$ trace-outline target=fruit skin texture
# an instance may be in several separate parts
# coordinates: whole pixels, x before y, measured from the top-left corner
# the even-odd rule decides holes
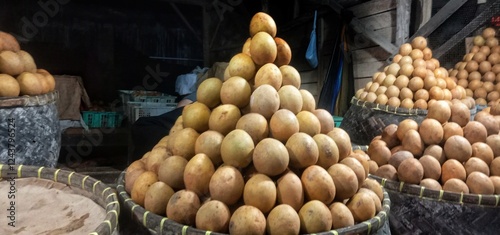
[[[38,77],[33,73],[28,72],[24,72],[19,75],[16,78],[19,84],[20,88],[20,94],[23,95],[38,95],[42,94],[42,85],[40,82]]]
[[[6,74],[0,74],[0,97],[14,97],[19,96],[20,92],[20,88],[19,84],[14,77],[11,76]]]
[[[266,13],[262,12],[257,12],[252,18],[250,22],[249,32],[251,37],[252,37],[259,32],[266,32],[271,35],[269,36],[275,37],[277,32],[277,28],[276,24],[274,20],[271,16]]]
[[[250,45],[250,51],[251,57],[255,64],[259,65],[263,65],[267,63],[272,63],[275,61],[277,54],[277,46],[275,41],[273,37],[269,33],[265,32],[257,32],[252,38]]]

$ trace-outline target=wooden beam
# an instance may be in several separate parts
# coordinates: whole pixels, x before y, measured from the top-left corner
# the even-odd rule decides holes
[[[206,7],[210,5],[215,1],[212,0],[162,0],[160,1],[172,3],[177,3],[190,5],[194,5],[199,6]]]
[[[426,37],[428,36],[445,21],[464,4],[468,1],[466,0],[450,0],[447,4],[440,9],[429,21],[414,33],[414,35],[408,40],[411,40],[417,36],[421,36]]]
[[[210,15],[206,7],[203,7],[203,23],[202,21],[203,27],[203,38],[202,42],[203,48],[203,58],[204,66],[207,67],[211,67],[210,54],[210,26],[211,22]]]
[[[191,31],[198,41],[202,42],[202,40],[198,34],[199,33],[195,30],[194,29],[184,15],[176,5],[175,3],[170,2],[170,4],[171,6],[181,19],[189,30]]]
[[[409,36],[409,30],[411,11],[411,0],[399,0],[397,4],[397,8],[396,12],[397,16],[396,31],[396,46],[398,47],[407,41],[407,40]]]
[[[496,0],[486,2],[484,8],[485,10],[480,12],[479,14],[461,30],[444,43],[438,48],[433,51],[433,56],[438,59],[439,59],[448,51],[452,48],[458,43],[463,41],[466,37],[476,30],[494,16],[500,12],[500,1]]]
[[[368,16],[392,10],[396,8],[397,2],[396,0],[372,0],[370,1],[361,3],[352,7],[346,8],[350,11],[358,18],[362,18]]]

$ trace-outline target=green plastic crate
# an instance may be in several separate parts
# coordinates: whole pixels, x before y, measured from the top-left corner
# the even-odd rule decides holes
[[[334,121],[335,125],[335,127],[340,127],[341,123],[343,119],[343,117],[337,116],[333,116]]]
[[[89,128],[115,128],[120,127],[123,119],[123,114],[116,112],[109,112],[87,111],[83,111],[82,114],[83,119]]]

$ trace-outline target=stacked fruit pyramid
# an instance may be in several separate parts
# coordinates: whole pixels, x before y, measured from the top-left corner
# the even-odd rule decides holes
[[[472,109],[476,105],[473,99],[468,96],[465,88],[457,85],[456,77],[450,76],[447,69],[440,66],[440,61],[432,57],[432,51],[427,45],[427,40],[421,36],[417,36],[411,42],[402,44],[399,49],[399,53],[394,56],[392,63],[387,66],[381,71],[374,73],[370,82],[356,92],[355,97],[363,101],[394,107],[400,107],[408,109],[422,109],[426,110],[431,103],[437,100],[451,101],[453,99],[457,99],[462,101]]]
[[[468,53],[464,55],[462,61],[458,62],[450,72],[450,76],[455,77],[459,85],[465,88],[468,96],[473,97],[478,105],[490,105],[500,98],[500,45],[494,28],[488,27],[482,31],[480,35],[476,35],[473,39],[473,45]]]
[[[294,67],[289,65],[291,58],[290,48],[284,40],[276,36],[276,26],[274,21],[267,13],[259,12],[254,15],[250,23],[250,37],[244,45],[242,51],[231,58],[223,81],[217,78],[209,78],[201,83],[197,91],[198,101],[186,106],[170,132],[149,152],[128,167],[125,174],[125,190],[130,194],[133,201],[148,210],[159,215],[165,215],[171,220],[203,230],[235,234],[284,234],[317,233],[350,226],[371,219],[382,209],[383,193],[381,186],[377,181],[367,178],[369,170],[368,155],[360,151],[352,151],[350,139],[346,132],[334,126],[332,115],[326,110],[316,108],[314,97],[306,90],[300,89],[300,75]]]
[[[0,97],[16,97],[20,95],[29,95],[29,96],[46,94],[55,90],[55,81],[52,75],[47,70],[38,68],[32,56],[27,52],[21,49],[19,43],[12,35],[0,31]]]

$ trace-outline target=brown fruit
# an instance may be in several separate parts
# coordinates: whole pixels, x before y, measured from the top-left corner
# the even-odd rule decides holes
[[[212,200],[218,200],[229,206],[236,204],[241,197],[243,193],[244,185],[244,180],[242,175],[240,171],[234,167],[226,165],[218,168],[214,173],[210,179],[209,186],[210,195]]]
[[[254,81],[255,83],[255,87],[258,87],[265,84],[268,84],[275,88],[278,91],[282,85],[282,82],[283,78],[280,70],[275,64],[271,63],[266,63],[260,67],[255,75]]]
[[[442,165],[441,176],[441,183],[447,183],[445,182],[453,178],[454,178],[458,179],[462,181],[465,181],[466,177],[466,171],[463,165],[458,161],[454,159],[449,159]]]
[[[486,139],[488,135],[486,127],[480,122],[476,121],[470,121],[463,129],[464,133],[464,137],[471,143],[469,144],[473,144],[477,142],[486,142]]]
[[[275,139],[271,138],[265,138],[256,145],[252,155],[253,163],[258,172],[262,173],[268,176],[275,176],[280,174],[284,172],[287,168],[290,160],[289,155],[287,149],[283,143]]]
[[[288,65],[281,65],[283,66],[279,66],[282,76],[282,85],[290,85],[294,86],[299,89],[301,84],[301,78],[299,73],[295,67]]]
[[[186,225],[191,225],[191,226],[195,225],[196,216],[197,212],[201,205],[200,198],[193,192],[188,190],[180,190],[173,194],[169,201],[168,201],[166,213],[168,218],[178,223]]]
[[[263,174],[258,173],[251,177],[247,182],[244,187],[243,195],[243,199],[246,205],[250,205],[255,207],[259,209],[263,213],[267,213],[272,210],[274,206],[276,201],[277,193],[276,187],[272,179],[267,176]]]
[[[275,61],[277,54],[277,46],[274,40],[273,36],[266,32],[260,32],[256,33],[252,38],[250,45],[250,51],[251,57],[255,64],[259,65],[263,65],[267,63],[272,63]]]
[[[495,190],[494,184],[493,183],[489,177],[489,176],[481,172],[472,172],[467,178],[466,183],[469,188],[470,192],[471,193],[478,194],[482,194],[489,195],[494,194]]]
[[[285,65],[287,65],[290,63],[292,56],[291,49],[287,42],[281,38],[277,37],[274,38],[277,46],[277,54],[276,58],[274,62],[278,67]]]
[[[250,37],[254,37],[258,32],[264,32],[268,33],[271,37],[275,38],[277,31],[277,27],[275,22],[273,18],[268,14],[264,12],[256,12],[258,13],[254,14],[250,22],[249,33],[250,31]]]
[[[285,143],[291,136],[299,131],[299,122],[296,116],[291,111],[284,109],[280,109],[273,114],[269,122],[270,130],[272,137],[281,141]]]
[[[13,77],[7,74],[0,74],[0,97],[16,97],[20,95],[20,86],[16,79]]]
[[[446,155],[448,159],[454,159],[461,163],[463,163],[467,161],[472,155],[472,149],[471,145],[465,137],[464,137],[456,135],[449,137],[448,139],[445,143],[443,148]]]
[[[11,34],[4,32],[0,31],[0,51],[10,51],[17,52],[20,50],[20,46],[16,38],[11,35]]]
[[[213,77],[207,79],[200,83],[197,90],[197,101],[204,104],[210,108],[213,108],[217,106],[221,102],[220,97],[220,92],[222,85],[222,81],[218,78]]]
[[[238,76],[232,76],[227,80],[223,83],[220,92],[220,99],[223,104],[232,104],[238,107],[238,108],[242,108],[248,105],[250,100],[251,93],[252,93],[250,85],[245,78]]]
[[[272,115],[279,109],[280,105],[280,98],[277,90],[270,85],[265,84],[256,88],[253,92],[250,98],[250,106],[251,112],[258,113],[265,117],[267,119],[271,118]]]
[[[339,161],[339,150],[336,143],[335,142],[332,138],[325,134],[318,134],[314,136],[313,137],[313,138],[316,143],[318,147],[319,154],[318,156],[318,160],[316,164],[326,169],[335,164]]]
[[[335,164],[326,169],[332,178],[334,182],[336,192],[335,193],[335,201],[342,201],[351,197],[358,191],[358,180],[355,172],[348,166],[344,164]]]
[[[409,158],[405,160],[401,162],[401,163],[397,169],[398,177],[399,181],[412,184],[419,184],[422,179],[423,179],[424,175],[424,169],[420,161],[414,158]]]
[[[38,77],[35,73],[25,72],[24,72],[19,75],[18,75],[16,79],[19,84],[20,88],[20,95],[30,95],[30,96],[42,94],[43,90],[42,84],[41,83]]]
[[[266,218],[262,212],[257,208],[253,206],[248,205],[244,205],[239,207],[233,213],[230,220],[229,225],[229,234],[265,234],[266,230]]]
[[[257,144],[263,139],[269,136],[269,126],[267,121],[265,117],[258,113],[249,113],[244,115],[240,118],[236,124],[236,129],[241,129],[245,131],[251,136],[254,143]]]
[[[237,168],[242,168],[248,166],[252,160],[252,155],[254,148],[254,144],[252,139],[250,135],[243,130],[235,129],[227,134],[224,138],[221,144],[221,156],[224,163],[228,165],[233,166]]]
[[[286,147],[288,151],[290,159],[289,166],[296,169],[302,169],[310,166],[316,164],[319,157],[319,150],[316,141],[309,135],[305,133],[301,132],[296,132],[289,137],[286,142]]]
[[[383,178],[391,180],[396,181],[398,180],[397,171],[397,169],[393,166],[389,164],[385,164],[385,165],[379,167],[375,173],[375,175],[380,177]]]

